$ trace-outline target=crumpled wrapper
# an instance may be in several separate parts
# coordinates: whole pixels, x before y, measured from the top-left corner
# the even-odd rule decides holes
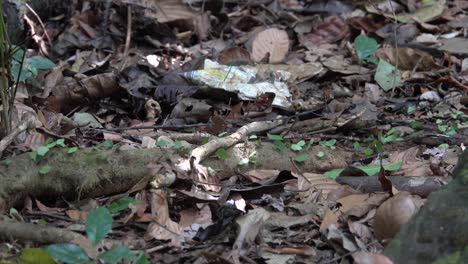
[[[189,80],[198,84],[206,86],[210,88],[226,90],[225,91],[237,93],[240,99],[245,100],[255,100],[258,95],[270,92],[276,95],[273,101],[273,106],[289,109],[291,106],[291,95],[289,91],[287,82],[291,77],[291,73],[279,70],[270,72],[269,78],[259,77],[257,74],[259,70],[252,66],[230,66],[222,65],[208,59],[206,59],[204,69],[184,73],[183,76]]]

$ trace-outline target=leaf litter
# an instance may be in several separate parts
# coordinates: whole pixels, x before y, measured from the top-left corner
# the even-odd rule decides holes
[[[83,233],[88,213],[97,207],[107,207],[120,198],[135,198],[113,214],[113,228],[100,245],[109,250],[113,245],[124,244],[133,250],[143,250],[151,263],[328,263],[344,261],[360,263],[391,263],[382,253],[384,239],[391,239],[422,204],[421,191],[407,188],[407,183],[416,179],[448,182],[457,158],[467,143],[468,68],[466,42],[461,29],[466,28],[466,15],[456,6],[440,1],[410,1],[404,5],[389,0],[373,5],[356,1],[243,1],[166,1],[121,0],[100,4],[96,2],[76,1],[47,10],[36,7],[46,26],[42,27],[37,19],[29,19],[28,29],[37,33],[27,48],[33,50],[27,57],[28,64],[34,64],[39,55],[49,58],[36,64],[37,69],[57,63],[53,69],[37,74],[33,82],[21,82],[15,106],[15,124],[19,124],[28,113],[34,115],[35,125],[2,150],[4,161],[28,151],[46,159],[56,149],[44,151],[48,139],[63,139],[73,151],[98,145],[125,151],[144,149],[164,152],[165,156],[147,164],[150,176],[144,175],[134,188],[93,194],[91,206],[81,204],[78,193],[71,202],[59,196],[33,197],[26,210],[17,215],[30,224],[45,220],[45,224]],[[56,168],[45,165],[40,168],[41,178],[55,173]],[[373,178],[375,182],[363,181],[362,177]],[[118,184],[111,179],[106,185]]]

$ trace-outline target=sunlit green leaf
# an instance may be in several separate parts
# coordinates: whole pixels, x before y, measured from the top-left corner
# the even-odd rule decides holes
[[[249,159],[247,158],[243,158],[239,161],[238,165],[244,165],[249,163]]]
[[[341,173],[344,169],[342,168],[338,169],[335,169],[325,172],[324,175],[325,176],[332,179],[336,179]]]
[[[48,147],[44,146],[40,146],[36,151],[38,156],[44,156],[50,149]]]
[[[220,148],[216,150],[215,155],[218,159],[225,160],[229,158],[229,156],[224,148]]]
[[[20,256],[18,258],[22,264],[31,264],[35,263],[48,264],[55,264],[57,263],[52,256],[47,253],[44,249],[40,248],[24,248],[21,252]],[[4,262],[7,263],[11,263],[9,262]],[[2,262],[0,261],[0,263],[4,263]]]
[[[124,197],[112,202],[108,207],[110,213],[116,213],[121,211],[127,209],[129,204],[133,203],[134,204],[140,203],[140,201],[133,199],[135,198],[128,197]]]
[[[67,152],[69,154],[75,153],[78,149],[78,147],[70,147]]]
[[[300,155],[295,158],[294,157],[294,161],[298,162],[302,162],[306,161],[309,157],[309,154],[304,154]]]
[[[360,169],[370,176],[372,176],[376,174],[380,171],[380,165],[371,165],[367,166],[358,166],[356,167]],[[383,166],[386,171],[395,171],[401,168],[402,162],[400,161],[401,162],[390,163],[392,164],[387,164]]]
[[[282,136],[280,135],[275,135],[269,134],[267,135],[270,140],[279,141],[283,140]]]

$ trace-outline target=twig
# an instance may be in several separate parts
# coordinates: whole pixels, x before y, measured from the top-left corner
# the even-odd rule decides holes
[[[190,158],[183,161],[176,165],[178,171],[187,173],[188,172],[193,171],[196,166],[200,164],[204,159],[220,148],[228,148],[235,144],[240,142],[246,137],[251,134],[266,131],[283,124],[286,121],[279,119],[271,121],[253,122],[242,127],[234,133],[226,137],[216,139],[196,148],[193,150]]]
[[[392,11],[394,22],[393,21],[394,27],[393,26],[394,40],[394,47],[395,67],[395,71],[393,77],[392,87],[391,98],[395,97],[394,96],[396,85],[396,76],[399,72],[398,67],[398,46],[397,31],[397,27],[398,23],[397,23],[395,11],[391,0],[388,0],[389,4]]]
[[[122,71],[125,67],[127,61],[131,39],[132,23],[132,12],[131,5],[128,5],[127,8],[127,25],[126,38],[124,52],[123,59],[122,63],[120,67],[120,71]]]
[[[206,124],[191,124],[189,125],[166,125],[146,126],[141,126],[127,127],[107,128],[108,129],[100,128],[89,128],[91,129],[105,131],[122,131],[131,130],[150,129],[181,129],[188,128],[203,127],[208,125]]]
[[[48,41],[48,43],[50,47],[52,46],[51,41],[52,41],[49,35],[45,26],[40,17],[31,7],[28,3],[24,3],[24,4],[30,11],[38,20],[38,21],[43,29]],[[48,53],[45,49],[45,54],[49,54]]]
[[[12,131],[11,130],[10,134],[3,138],[0,142],[0,157],[2,156],[3,152],[8,146],[16,137],[19,134],[27,129],[33,125],[34,121],[34,117],[31,115],[26,118],[21,124]]]

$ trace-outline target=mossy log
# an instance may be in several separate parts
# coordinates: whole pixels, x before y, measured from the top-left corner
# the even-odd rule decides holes
[[[102,196],[125,192],[129,190],[151,172],[147,165],[165,162],[173,165],[181,159],[174,150],[157,148],[151,149],[129,149],[121,150],[116,145],[113,149],[99,148],[92,148],[80,149],[73,153],[69,154],[67,149],[53,148],[42,157],[38,156],[34,161],[31,157],[31,153],[25,153],[12,158],[7,162],[0,162],[0,212],[12,206],[21,205],[27,195],[42,199],[56,199],[60,197],[71,199]],[[216,171],[216,177],[225,178],[233,175],[238,171],[243,172],[254,169],[296,170],[291,159],[299,154],[291,151],[278,152],[271,143],[263,143],[259,145],[251,143],[241,143],[227,150],[229,158],[225,161],[214,157],[206,159],[202,164],[210,167]],[[336,150],[333,151],[319,146],[315,146],[309,150],[310,158],[306,161],[296,165],[303,171],[325,171],[337,167],[344,167],[350,154]],[[242,166],[238,165],[240,159],[247,157],[255,150],[256,163]],[[41,175],[40,169],[44,166],[50,166],[50,171]],[[324,151],[327,155],[319,159],[315,154],[319,151]]]
[[[453,174],[453,179],[450,183],[440,190],[431,194],[424,206],[400,231],[396,237],[392,240],[385,250],[385,255],[391,258],[394,263],[420,264],[433,263],[468,263],[468,151],[464,151]]]

